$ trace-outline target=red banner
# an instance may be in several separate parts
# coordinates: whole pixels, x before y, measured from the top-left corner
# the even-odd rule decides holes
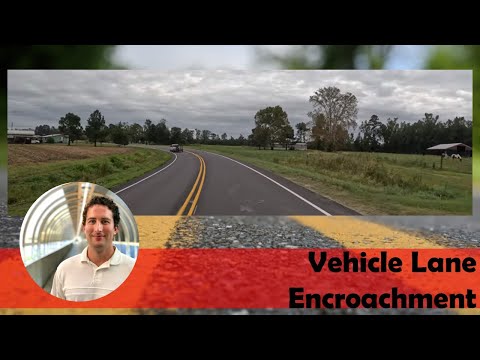
[[[140,249],[136,265],[128,279],[113,293],[98,300],[77,303],[58,299],[47,293],[34,282],[24,266],[18,249],[0,249],[0,308],[239,308],[287,308],[291,307],[346,308],[478,308],[477,294],[480,290],[480,277],[477,271],[477,261],[480,257],[480,249],[263,249]]]

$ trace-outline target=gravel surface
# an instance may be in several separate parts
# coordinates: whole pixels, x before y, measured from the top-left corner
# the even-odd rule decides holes
[[[7,206],[5,202],[0,202],[0,248],[15,248],[19,247],[19,235],[23,220],[23,218],[17,217],[11,217],[7,216]]]
[[[358,309],[272,309],[178,309],[174,310],[154,309],[142,309],[140,314],[145,315],[453,315],[451,312],[439,309]]]
[[[301,225],[287,217],[277,216],[235,216],[231,217],[223,216],[210,216],[206,217],[198,217],[184,218],[178,223],[176,233],[166,244],[167,248],[339,248],[339,244],[311,229]]]

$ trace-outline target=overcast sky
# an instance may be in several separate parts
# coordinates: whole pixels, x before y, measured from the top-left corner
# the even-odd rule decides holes
[[[45,124],[58,127],[58,121],[69,112],[79,115],[84,129],[91,113],[98,109],[105,118],[107,124],[122,122],[144,124],[147,118],[155,122],[165,118],[167,126],[211,131],[219,135],[225,133],[236,138],[241,134],[246,138],[252,131],[256,112],[266,107],[280,105],[287,114],[291,126],[311,120],[306,114],[314,108],[308,100],[317,89],[330,86],[338,87],[342,93],[350,92],[356,96],[358,101],[358,125],[375,114],[384,122],[389,118],[398,117],[399,121],[414,122],[423,118],[425,113],[434,113],[442,122],[460,115],[468,120],[472,120],[472,72],[468,70],[267,70],[263,71],[241,70],[219,70],[208,69],[171,71],[149,70],[8,70],[8,128],[32,128]]]

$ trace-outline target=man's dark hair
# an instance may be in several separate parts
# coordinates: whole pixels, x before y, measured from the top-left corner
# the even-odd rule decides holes
[[[89,208],[95,205],[101,205],[105,206],[111,210],[113,215],[114,225],[116,228],[119,224],[120,220],[120,215],[118,206],[110,199],[106,197],[102,196],[94,196],[87,204],[84,209],[83,214],[83,220],[82,224],[85,225],[86,223],[86,219],[87,213]]]

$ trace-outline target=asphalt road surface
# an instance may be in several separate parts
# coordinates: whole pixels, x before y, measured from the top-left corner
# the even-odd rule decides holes
[[[200,168],[198,159],[195,156],[185,153],[174,154],[174,158],[159,169],[150,172],[140,178],[133,180],[126,184],[112,189],[127,205],[134,215],[176,215],[178,211],[187,197],[195,181],[195,178]]]
[[[156,169],[142,178],[133,180],[124,186],[112,189],[123,199],[134,215],[197,215],[201,216],[212,215],[228,216],[257,215],[359,215],[357,212],[289,181],[268,171],[244,164],[221,155],[196,150],[174,153],[174,159],[166,164],[162,169]]]

